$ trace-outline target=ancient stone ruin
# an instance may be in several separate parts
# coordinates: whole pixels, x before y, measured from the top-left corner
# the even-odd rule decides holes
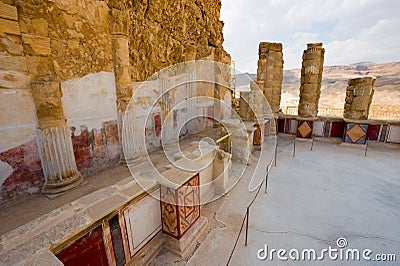
[[[325,51],[322,47],[322,43],[312,43],[307,45],[307,50],[304,51],[303,56],[303,60],[301,72],[300,97],[298,109],[298,115],[302,117],[316,117],[318,112],[318,106],[321,90],[321,86]]]
[[[345,103],[343,117],[349,119],[360,120],[364,120],[368,119],[369,110],[372,102],[374,91],[373,87],[376,79],[372,77],[366,77],[360,78],[349,79],[347,88],[346,93],[346,101]]]
[[[282,43],[277,43],[261,42],[259,45],[259,56],[257,72],[257,84],[263,92],[270,105],[271,109],[273,113],[278,113],[280,108],[281,94],[283,74],[283,62]]]
[[[350,79],[343,117],[325,117],[317,115],[325,51],[321,43],[308,44],[303,56],[298,115],[284,115],[280,110],[283,73],[282,43],[263,42],[259,44],[257,80],[251,81],[249,90],[241,93],[238,113],[232,109],[231,74],[231,57],[223,48],[223,23],[220,19],[221,0],[172,1],[96,0],[0,0],[0,265],[147,265],[158,259],[158,264],[169,262],[186,263],[199,249],[206,249],[207,256],[212,251],[204,242],[214,229],[221,230],[223,235],[218,241],[229,239],[244,222],[236,211],[247,209],[247,223],[249,210],[246,200],[259,195],[261,184],[265,183],[265,193],[272,162],[286,148],[277,144],[279,132],[296,138],[362,145],[400,142],[400,123],[396,121],[368,121],[368,114],[373,95],[374,77]],[[199,255],[201,262],[194,261],[192,265],[209,265],[209,258]],[[224,243],[223,260],[231,251],[230,243]],[[224,223],[224,219],[235,221],[231,228]],[[225,194],[235,190],[234,200]],[[227,211],[219,217],[215,209]]]

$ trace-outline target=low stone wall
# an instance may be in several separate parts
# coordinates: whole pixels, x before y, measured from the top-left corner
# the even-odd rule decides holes
[[[343,142],[357,144],[364,144],[368,141],[371,141],[385,143],[400,143],[400,121],[378,120],[350,120],[337,117],[318,117],[315,121],[306,121],[311,124],[307,136],[311,139],[311,136],[323,138],[337,138],[342,139]],[[277,129],[279,133],[291,134],[301,138],[306,138],[306,137],[302,137],[299,131],[299,127],[303,121],[296,116],[282,115],[278,117],[277,125]]]

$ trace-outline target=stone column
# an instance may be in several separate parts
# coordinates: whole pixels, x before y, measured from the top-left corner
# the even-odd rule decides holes
[[[364,120],[368,119],[369,111],[373,96],[374,92],[374,88],[373,87],[376,79],[372,77],[364,77],[362,78],[349,79],[347,88],[346,93],[346,99],[344,107],[344,112],[343,117],[347,119],[360,120]]]
[[[66,123],[61,100],[62,95],[61,90],[61,84],[58,82],[35,82],[31,84],[32,88],[32,94],[35,105],[38,122],[38,128],[37,132],[41,161],[45,177],[45,184],[41,193],[48,194],[53,194],[63,192],[78,186],[84,179],[77,169],[76,163],[74,155],[71,137],[71,133]]]
[[[301,117],[316,117],[318,113],[318,106],[320,95],[323,70],[325,48],[322,48],[322,43],[312,43],[307,45],[307,50],[304,51],[303,55],[303,59],[301,75],[300,98],[298,108],[298,115]]]
[[[283,62],[282,43],[277,43],[261,42],[259,45],[259,56],[257,74],[257,79],[260,83],[258,84],[263,91],[264,95],[267,99],[270,105],[271,109],[273,113],[278,113],[280,109],[281,94],[283,74]]]
[[[129,31],[129,15],[126,11],[122,11],[115,9],[111,9],[110,14],[110,29],[113,36],[112,41],[112,45],[114,72],[116,88],[118,119],[118,124],[119,136],[122,149],[120,163],[125,165],[130,163],[134,163],[140,160],[143,148],[135,136],[135,125],[137,124],[135,111],[133,105],[128,106],[132,96],[132,84],[130,72],[130,64],[129,41],[128,37]]]

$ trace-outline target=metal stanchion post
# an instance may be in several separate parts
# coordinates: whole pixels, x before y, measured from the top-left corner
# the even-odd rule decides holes
[[[275,152],[274,163],[275,168],[277,164],[277,144],[276,142],[275,148]]]
[[[296,147],[296,138],[294,138],[293,145],[293,157],[295,157]]]
[[[313,151],[314,140],[314,136],[313,134],[312,139],[311,151]]]
[[[368,145],[368,139],[367,137],[366,144],[364,157],[368,156],[367,155]]]
[[[249,207],[247,207],[246,218],[246,227],[245,242],[245,246],[247,246],[248,238],[248,233],[249,217]]]
[[[267,172],[265,182],[265,193],[267,193],[268,183],[269,172],[267,169]]]

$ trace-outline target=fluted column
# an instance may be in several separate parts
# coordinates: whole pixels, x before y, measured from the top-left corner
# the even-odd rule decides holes
[[[129,41],[128,37],[129,29],[129,14],[125,11],[114,9],[110,10],[110,29],[113,36],[112,41],[112,45],[114,72],[116,88],[118,119],[118,125],[119,135],[122,151],[120,163],[125,165],[138,162],[142,157],[143,148],[140,142],[136,136],[135,126],[137,122],[134,104],[128,105],[132,97],[132,83],[130,71],[130,64]]]
[[[76,163],[74,155],[70,131],[65,120],[61,98],[61,84],[58,82],[36,82],[32,84],[32,94],[35,104],[38,121],[37,135],[42,166],[46,181],[41,193],[52,194],[66,191],[79,185],[84,179],[77,169]]]
[[[374,92],[373,87],[376,79],[372,77],[365,77],[361,78],[349,79],[348,84],[346,92],[346,99],[344,107],[344,112],[343,116],[347,119],[360,120],[364,120],[368,119],[369,111],[373,96]]]
[[[304,51],[303,55],[303,59],[301,75],[300,98],[298,108],[298,115],[301,117],[317,117],[318,111],[318,107],[321,90],[321,86],[323,70],[325,48],[322,48],[322,43],[312,43],[307,45],[307,50]]]

